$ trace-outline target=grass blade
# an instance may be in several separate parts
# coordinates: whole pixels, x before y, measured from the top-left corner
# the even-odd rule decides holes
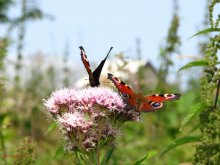
[[[174,142],[167,146],[161,153],[159,157],[163,156],[164,154],[173,148],[177,147],[178,146],[186,144],[195,142],[199,142],[200,141],[200,137],[196,136],[186,136],[188,137],[184,137],[174,140]]]
[[[148,158],[148,153],[140,159],[135,162],[134,165],[142,165],[142,162]]]
[[[56,123],[54,122],[50,124],[46,132],[45,131],[45,135],[49,134],[56,126]]]
[[[114,149],[112,146],[111,148],[109,148],[104,158],[101,163],[101,165],[106,165],[107,163],[110,159],[113,153]]]

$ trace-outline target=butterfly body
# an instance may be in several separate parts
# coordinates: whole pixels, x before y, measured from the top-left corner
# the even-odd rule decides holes
[[[113,75],[109,73],[108,74],[108,79],[110,79],[118,90],[124,101],[128,104],[133,107],[139,112],[149,112],[154,111],[163,107],[163,102],[171,100],[175,100],[179,99],[181,95],[177,93],[175,94],[156,94],[147,96],[143,96],[143,95],[139,93],[135,93],[129,86],[119,79]]]
[[[81,59],[86,69],[89,76],[89,80],[90,86],[95,87],[100,85],[100,81],[99,80],[102,69],[109,54],[113,47],[111,47],[108,53],[104,59],[105,60],[102,60],[96,69],[92,72],[86,53],[83,47],[81,46],[79,47],[81,52],[80,55],[81,55]]]

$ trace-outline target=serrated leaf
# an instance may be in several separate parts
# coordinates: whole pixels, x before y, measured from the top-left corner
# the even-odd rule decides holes
[[[186,40],[188,40],[196,36],[209,33],[214,32],[220,32],[220,28],[209,28],[202,30],[193,35]]]
[[[191,112],[187,114],[184,118],[181,123],[181,125],[179,129],[181,131],[184,126],[189,122],[190,122],[190,121],[201,109],[201,104],[199,103],[193,106],[191,111],[189,111]]]
[[[163,156],[164,154],[173,148],[177,147],[178,146],[186,144],[195,142],[199,142],[200,141],[200,137],[198,136],[186,136],[188,137],[184,137],[174,140],[174,142],[168,145],[161,153],[159,157]]]
[[[50,124],[46,132],[45,131],[45,135],[46,135],[52,131],[56,126],[56,123],[54,122]]]
[[[135,162],[134,165],[142,165],[142,162],[148,158],[148,153],[140,159]]]
[[[178,72],[180,72],[182,70],[187,69],[193,67],[204,66],[208,66],[208,62],[204,60],[196,60],[198,61],[194,61],[190,62],[179,69]]]

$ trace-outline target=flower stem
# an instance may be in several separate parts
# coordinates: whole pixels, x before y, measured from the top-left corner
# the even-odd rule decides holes
[[[97,165],[100,165],[100,146],[99,148],[100,144],[99,142],[97,146],[97,150],[96,157]]]
[[[218,98],[219,94],[220,82],[220,80],[218,80],[217,88],[216,93],[215,101],[214,105],[214,109],[216,109],[217,105]]]
[[[76,158],[75,163],[78,165],[80,165],[80,161],[79,156],[77,151],[73,152],[75,153],[75,160]]]
[[[102,164],[105,165],[107,164],[108,160],[111,156],[113,151],[113,147],[112,147],[111,143],[108,143],[107,147],[106,148],[106,152],[104,157],[102,161]],[[110,152],[110,153],[109,154],[109,152]],[[110,155],[110,156],[109,157],[109,155]]]

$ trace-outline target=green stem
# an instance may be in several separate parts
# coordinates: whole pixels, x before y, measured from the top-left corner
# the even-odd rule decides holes
[[[218,80],[217,88],[216,93],[215,101],[214,105],[214,109],[216,109],[217,105],[218,98],[219,94],[220,82],[220,80]]]
[[[102,165],[106,165],[109,152],[112,148],[111,144],[110,146],[111,143],[109,142],[106,148],[106,152],[104,157],[102,161]]]
[[[75,153],[76,161],[75,163],[78,165],[80,165],[80,161],[79,156],[77,151],[73,152]]]
[[[80,153],[79,154],[79,155],[82,161],[84,161],[84,164],[86,165],[90,165],[91,161],[89,160],[91,160],[88,155]]]
[[[100,165],[100,146],[99,148],[100,143],[99,142],[97,146],[97,150],[96,157],[97,165]]]

